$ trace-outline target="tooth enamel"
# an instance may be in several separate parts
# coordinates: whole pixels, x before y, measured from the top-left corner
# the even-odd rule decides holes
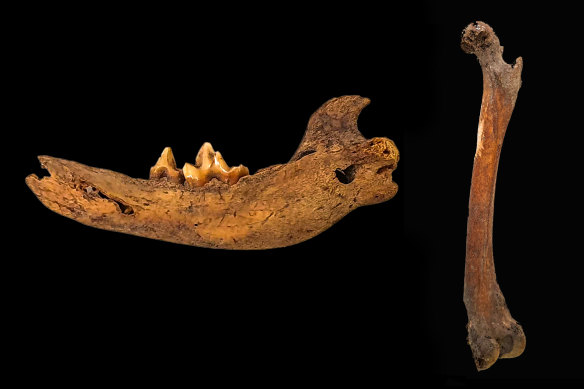
[[[209,142],[205,142],[197,154],[196,161],[196,166],[186,162],[183,168],[183,174],[187,183],[192,187],[199,187],[204,185],[212,179],[215,178],[230,185],[236,184],[240,178],[249,174],[248,168],[242,165],[230,168],[224,160],[220,152],[215,152],[212,146]]]
[[[203,169],[200,169],[189,163],[185,163],[183,169],[183,173],[186,181],[190,186],[194,187],[198,187],[202,186],[209,181]]]
[[[150,170],[150,179],[159,179],[165,177],[170,181],[176,183],[180,183],[184,182],[183,172],[176,167],[176,162],[174,156],[170,147],[166,147],[163,151],[161,155],[156,163]]]
[[[229,167],[224,160],[220,152],[217,151],[215,154],[214,159],[214,164],[220,168],[223,172],[228,172],[230,168]]]
[[[202,146],[197,154],[195,163],[197,167],[205,169],[211,168],[214,162],[215,151],[212,146],[209,142],[205,142]]]

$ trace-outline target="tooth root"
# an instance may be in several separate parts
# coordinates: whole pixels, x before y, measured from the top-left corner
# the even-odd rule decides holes
[[[176,168],[176,162],[174,156],[170,147],[166,147],[157,161],[155,165],[151,167],[150,172],[150,179],[160,179],[166,177],[170,181],[174,183],[180,183],[184,182],[184,177],[181,171]]]
[[[248,168],[242,165],[230,168],[223,158],[220,152],[215,152],[212,146],[209,142],[205,142],[197,154],[196,159],[196,164],[185,163],[182,170],[186,183],[192,187],[199,187],[204,185],[212,179],[215,178],[230,185],[237,183],[240,178],[249,174]]]

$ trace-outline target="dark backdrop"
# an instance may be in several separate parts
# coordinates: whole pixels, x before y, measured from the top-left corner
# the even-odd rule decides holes
[[[446,7],[421,2],[387,9],[365,4],[333,5],[324,8],[255,6],[92,8],[26,9],[15,32],[18,89],[13,98],[20,112],[13,131],[22,136],[19,221],[25,241],[17,258],[17,326],[24,331],[22,361],[40,376],[55,379],[109,380],[115,372],[126,379],[187,376],[194,382],[210,378],[219,383],[228,378],[249,382],[346,383],[365,388],[370,380],[391,383],[397,379],[459,384],[495,379],[579,378],[579,322],[575,302],[582,256],[570,250],[569,241],[576,236],[559,217],[571,215],[574,189],[559,176],[567,168],[551,155],[569,146],[576,123],[563,123],[561,114],[570,111],[560,88],[570,88],[572,64],[562,57],[574,46],[558,39],[569,27],[556,11],[494,3],[469,2]],[[35,156],[46,154],[145,178],[165,145],[172,147],[179,165],[193,160],[202,142],[209,141],[233,164],[243,163],[252,170],[287,161],[298,146],[310,114],[329,98],[354,93],[371,98],[358,123],[365,137],[386,136],[394,140],[403,156],[393,178],[401,187],[396,197],[384,204],[358,209],[320,236],[290,248],[252,252],[223,251],[183,246],[88,228],[46,210],[25,186],[22,178],[33,172],[42,173]],[[519,359],[498,361],[491,369],[477,374],[466,339],[466,312],[462,301],[467,207],[482,86],[479,62],[459,49],[461,29],[477,19],[492,25],[505,48],[505,60],[524,57],[523,84],[505,142],[499,174],[495,218],[495,260],[499,282],[514,317],[524,326],[528,349]]]

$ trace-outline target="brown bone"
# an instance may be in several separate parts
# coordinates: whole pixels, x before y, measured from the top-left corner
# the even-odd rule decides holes
[[[502,58],[502,48],[497,37],[490,26],[481,22],[468,25],[463,33],[461,46],[464,51],[476,55],[480,63],[483,74],[483,94],[478,129],[478,137],[471,184],[467,233],[464,300],[468,315],[468,340],[478,370],[488,369],[499,358],[511,358],[519,356],[524,350],[526,341],[522,327],[512,318],[496,279],[493,256],[492,236],[495,186],[500,153],[504,137],[516,100],[521,83],[522,59],[518,58],[513,66],[505,63]]]
[[[370,100],[357,96],[345,96],[329,100],[312,115],[303,139],[292,159],[288,163],[266,167],[249,176],[243,166],[229,169],[220,156],[215,155],[216,166],[208,165],[208,171],[199,171],[205,182],[198,187],[199,181],[181,183],[184,178],[177,169],[171,150],[166,148],[158,163],[151,169],[151,180],[135,179],[113,171],[86,166],[79,163],[41,155],[38,159],[51,175],[40,179],[34,174],[26,177],[26,183],[43,204],[53,211],[89,226],[177,243],[205,247],[231,249],[263,249],[293,245],[313,237],[327,229],[351,211],[361,206],[383,202],[395,197],[398,187],[392,180],[392,173],[398,164],[399,154],[393,142],[386,138],[365,139],[357,128],[357,117]],[[198,169],[205,165],[202,156],[197,162]]]

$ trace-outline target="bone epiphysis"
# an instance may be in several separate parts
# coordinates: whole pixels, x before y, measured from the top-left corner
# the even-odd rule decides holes
[[[374,204],[391,199],[397,193],[397,186],[391,179],[399,159],[399,153],[394,143],[386,138],[365,139],[357,129],[357,116],[370,100],[357,96],[342,96],[328,101],[312,115],[301,145],[288,163],[268,167],[250,175],[244,166],[229,168],[209,144],[203,145],[194,165],[186,164],[182,171],[178,169],[170,148],[166,148],[151,172],[149,180],[131,178],[119,173],[90,167],[75,162],[44,156],[39,157],[41,163],[52,175],[39,180],[34,174],[25,179],[30,188],[47,207],[56,212],[90,226],[188,245],[230,249],[262,249],[287,246],[301,242],[324,231],[352,210],[364,205]]]

